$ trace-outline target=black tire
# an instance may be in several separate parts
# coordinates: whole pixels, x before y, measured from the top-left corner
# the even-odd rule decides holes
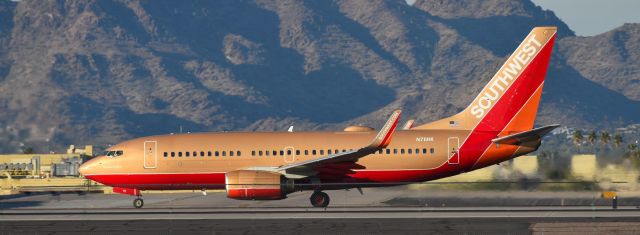
[[[315,192],[311,195],[310,200],[312,206],[317,207],[326,207],[328,206],[330,202],[330,198],[329,197],[326,193],[322,192]]]
[[[136,198],[135,200],[134,198],[133,205],[136,208],[142,208],[144,204],[143,200],[140,198]]]

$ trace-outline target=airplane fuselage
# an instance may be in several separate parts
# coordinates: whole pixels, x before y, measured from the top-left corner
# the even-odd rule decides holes
[[[114,146],[110,149],[122,151],[122,155],[113,157],[101,156],[92,161],[99,165],[92,166],[93,172],[86,177],[107,185],[130,188],[144,189],[221,189],[225,187],[225,173],[240,169],[249,169],[270,168],[323,157],[329,154],[357,149],[366,144],[375,136],[376,132],[341,132],[233,132],[181,134],[152,136],[135,139]],[[361,187],[395,184],[403,184],[431,180],[457,174],[484,166],[476,165],[480,155],[485,150],[472,148],[482,145],[467,145],[462,152],[458,151],[471,131],[465,130],[413,130],[411,131],[397,131],[394,135],[394,141],[386,148],[362,158],[357,163],[365,168],[355,170],[348,178],[334,179],[318,177],[319,182],[343,183],[343,188]],[[502,154],[493,154],[491,163],[497,163],[531,151],[506,151]],[[91,160],[86,166],[92,165]]]

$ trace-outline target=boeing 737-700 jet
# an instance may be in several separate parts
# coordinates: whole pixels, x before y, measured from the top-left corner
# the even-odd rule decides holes
[[[541,138],[558,125],[533,128],[556,33],[556,27],[535,27],[468,107],[456,115],[426,124],[413,126],[413,119],[400,130],[395,131],[401,114],[399,110],[394,111],[387,122],[378,132],[366,127],[348,127],[344,131],[316,132],[235,132],[178,134],[149,136],[126,141],[110,147],[103,156],[98,156],[81,165],[80,172],[87,178],[112,187],[115,192],[137,196],[133,203],[136,208],[143,207],[140,190],[159,190],[188,189],[192,190],[225,189],[228,198],[251,200],[275,200],[287,198],[288,194],[298,191],[313,191],[309,200],[314,207],[327,207],[331,198],[322,191],[407,184],[438,179],[490,166],[537,150],[541,143]]]

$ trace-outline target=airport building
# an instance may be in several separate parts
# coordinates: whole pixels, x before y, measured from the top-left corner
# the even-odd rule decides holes
[[[0,155],[0,195],[7,194],[24,193],[42,191],[52,191],[83,190],[87,187],[95,184],[79,176],[78,168],[81,164],[93,155],[93,146],[88,145],[83,148],[77,148],[72,144],[65,153],[59,153],[41,154],[37,153],[31,154],[8,154]]]

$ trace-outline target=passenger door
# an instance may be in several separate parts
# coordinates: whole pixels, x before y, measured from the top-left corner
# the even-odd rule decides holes
[[[144,168],[148,169],[152,169],[157,167],[157,141],[145,141],[144,144],[144,162],[143,164]]]

